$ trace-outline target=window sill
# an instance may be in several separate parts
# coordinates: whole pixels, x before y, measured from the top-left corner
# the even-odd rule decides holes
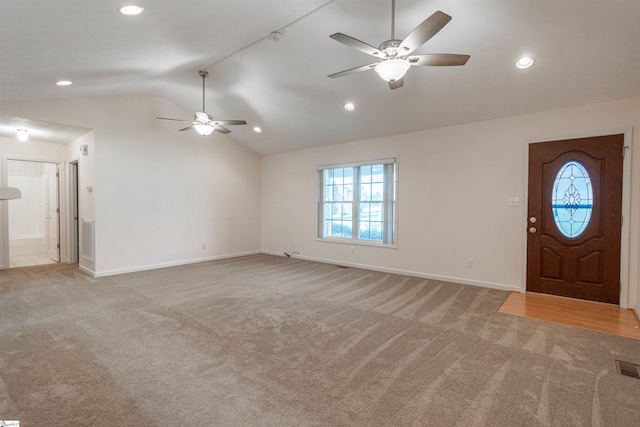
[[[397,243],[388,244],[377,242],[362,240],[351,239],[335,238],[316,238],[315,240],[318,242],[335,243],[351,245],[366,246],[385,248],[392,249],[397,249]]]

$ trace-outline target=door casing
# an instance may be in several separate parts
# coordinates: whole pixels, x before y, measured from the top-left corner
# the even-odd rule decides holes
[[[8,160],[26,161],[57,164],[60,175],[59,180],[60,183],[66,182],[65,166],[66,162],[56,159],[27,157],[10,155],[2,155],[2,180],[3,186],[8,180]],[[66,238],[61,237],[67,235],[67,231],[66,222],[67,222],[66,197],[67,192],[64,185],[59,185],[59,193],[60,201],[59,205],[60,211],[60,218],[59,222],[60,232],[60,251],[61,263],[67,257],[62,255],[66,253]],[[3,230],[4,241],[0,243],[3,247],[4,260],[0,260],[0,269],[4,269],[9,268],[10,264],[9,243],[9,228],[8,205],[11,201],[3,203],[0,209],[3,209],[3,224],[0,224]]]
[[[623,219],[621,233],[620,276],[620,307],[626,309],[629,303],[629,275],[630,255],[629,251],[630,235],[631,173],[632,128],[621,129],[603,130],[604,131],[565,135],[525,141],[523,158],[524,172],[523,178],[524,186],[524,200],[527,200],[529,179],[529,144],[570,139],[596,137],[617,134],[624,134],[624,142],[623,176],[622,201],[622,213]],[[522,254],[521,293],[526,293],[527,273],[527,249],[528,209],[528,203],[522,210]]]

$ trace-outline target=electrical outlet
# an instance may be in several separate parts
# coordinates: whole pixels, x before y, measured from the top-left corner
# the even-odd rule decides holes
[[[351,253],[354,254],[355,252],[355,248],[353,245],[351,248]]]
[[[472,268],[474,264],[473,259],[467,259],[467,266],[468,268]]]
[[[204,243],[203,242],[202,247],[203,250],[206,249],[206,244]]]
[[[512,197],[510,198],[509,199],[509,207],[519,207],[520,205],[520,201],[519,197]]]

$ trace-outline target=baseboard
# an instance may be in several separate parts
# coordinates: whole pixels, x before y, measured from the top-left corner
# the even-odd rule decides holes
[[[629,306],[628,307],[633,310],[637,318],[640,320],[640,307],[634,304],[629,304]]]
[[[93,277],[103,277],[136,272],[145,271],[178,266],[225,259],[251,255],[260,254],[262,251],[247,251],[247,252],[219,255],[194,259],[176,261],[172,262],[153,264],[128,268],[103,271],[93,273]]]
[[[93,277],[97,277],[95,271],[92,270],[85,267],[81,265],[78,265],[79,270],[80,270],[85,273]]]
[[[441,281],[468,285],[488,288],[509,291],[516,291],[520,292],[520,286],[516,286],[468,279],[453,277],[429,274],[413,271],[382,267],[373,265],[353,263],[305,256],[298,254],[289,254],[295,258],[310,261],[364,269],[394,274],[411,276]],[[279,256],[287,256],[283,252],[265,251],[261,252],[265,254]]]

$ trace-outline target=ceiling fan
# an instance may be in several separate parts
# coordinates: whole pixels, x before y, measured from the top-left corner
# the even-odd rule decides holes
[[[378,48],[342,33],[336,33],[330,36],[334,40],[378,58],[377,62],[353,68],[329,75],[330,78],[340,77],[359,72],[374,69],[382,79],[386,80],[392,90],[402,87],[404,82],[404,75],[411,66],[456,66],[465,65],[470,56],[459,54],[425,54],[411,55],[411,53],[420,47],[436,34],[453,18],[440,11],[436,11],[419,25],[403,40],[395,39],[395,0],[392,0],[391,29],[391,39],[381,43]]]
[[[205,112],[205,80],[208,76],[208,71],[198,71],[202,79],[202,111],[197,111],[191,125],[178,131],[184,131],[193,129],[201,135],[204,136],[210,135],[214,130],[226,134],[230,133],[230,130],[221,125],[244,125],[248,123],[243,120],[214,120],[213,117]],[[182,121],[189,122],[189,120],[160,117],[155,118],[163,120]]]

